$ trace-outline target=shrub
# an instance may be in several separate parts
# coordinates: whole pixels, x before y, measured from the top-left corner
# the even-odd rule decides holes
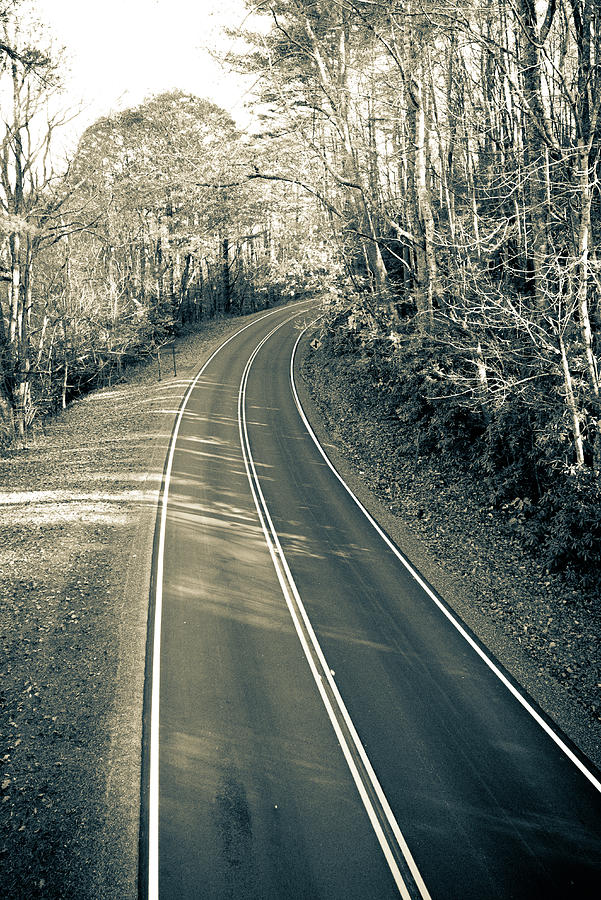
[[[474,451],[474,463],[488,481],[495,504],[499,506],[512,501],[515,497],[537,500],[545,488],[546,467],[542,465],[543,455],[540,442],[535,439],[545,428],[544,415],[540,407],[525,403],[519,398],[511,398],[500,406],[489,410],[488,422]]]
[[[527,539],[527,543],[541,554],[546,567],[551,571],[566,570],[590,583],[598,581],[601,573],[601,488],[597,478],[591,473],[568,474],[542,496],[532,520]]]
[[[459,389],[462,384],[469,384],[470,362],[446,343],[432,338],[416,340],[410,323],[395,324],[394,341],[383,331],[376,332],[373,321],[359,310],[347,307],[330,320],[322,335],[326,351],[345,360],[345,370],[357,402],[369,398],[380,419],[393,417],[399,427],[395,443],[402,455],[414,456],[417,443],[420,455],[444,455],[454,464],[469,465],[484,481],[494,504],[505,513],[507,524],[525,548],[536,554],[549,571],[563,572],[587,590],[597,585],[601,576],[601,488],[593,474],[571,472],[571,441],[563,403],[554,399],[558,396],[553,373],[532,381],[518,392],[504,396],[503,403],[482,405],[480,395]]]

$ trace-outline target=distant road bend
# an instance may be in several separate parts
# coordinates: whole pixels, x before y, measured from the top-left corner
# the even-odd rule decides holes
[[[313,310],[306,302],[258,314],[218,349],[191,384],[178,414],[166,465],[156,531],[148,660],[140,866],[140,898],[198,898],[375,900],[402,896],[406,900],[600,899],[601,895],[601,787],[598,774],[547,721],[464,628],[352,495],[320,449],[298,402],[294,376],[296,343]]]

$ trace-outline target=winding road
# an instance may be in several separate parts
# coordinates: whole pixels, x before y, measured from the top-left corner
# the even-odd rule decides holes
[[[166,464],[156,532],[148,653],[139,897],[157,900],[197,898],[377,900],[402,896],[414,900],[598,899],[601,895],[601,788],[597,774],[536,709],[425,582],[354,497],[321,451],[299,406],[293,374],[295,346],[313,311],[305,302],[256,315],[212,356],[190,387],[178,415]]]

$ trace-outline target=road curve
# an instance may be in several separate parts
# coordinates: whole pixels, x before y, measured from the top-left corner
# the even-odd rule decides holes
[[[209,361],[188,392],[175,426],[157,524],[149,635],[140,867],[141,898],[422,898],[596,898],[601,894],[601,795],[595,772],[548,730],[547,724],[452,618],[444,606],[369,521],[315,445],[295,403],[289,365],[300,327],[309,310],[305,303],[253,318]]]

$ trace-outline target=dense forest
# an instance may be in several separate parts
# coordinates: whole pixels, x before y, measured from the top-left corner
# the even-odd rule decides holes
[[[525,542],[541,548],[550,566],[592,573],[601,564],[601,420],[598,352],[601,281],[598,251],[600,212],[601,5],[595,0],[504,0],[477,2],[284,0],[247,5],[260,22],[243,34],[247,50],[228,63],[257,76],[256,125],[241,134],[228,114],[207,100],[172,91],[90,125],[65,171],[53,171],[51,147],[62,118],[48,115],[48,100],[60,89],[61,61],[19,14],[20,2],[2,3],[0,191],[3,283],[0,300],[0,426],[4,442],[23,438],[33,418],[63,405],[81,390],[117,377],[126,362],[152,353],[180,327],[200,327],[206,317],[252,311],[286,296],[314,294],[325,300],[320,339],[327,353],[346,355],[377,394],[382,411],[422,454],[446,454],[474,472]]]
[[[328,352],[345,355],[379,398],[380,415],[397,421],[401,447],[419,445],[418,454],[449,455],[481,480],[484,497],[503,510],[517,535],[538,551],[550,566],[596,577],[601,558],[601,422],[598,346],[600,324],[599,195],[601,5],[590,0],[498,0],[494,2],[299,2],[262,4],[270,28],[254,37],[255,55],[239,62],[262,76],[264,121],[272,139],[295,144],[295,152],[284,157],[278,174],[306,187],[327,209],[334,256],[343,262],[346,279],[322,333]]]

